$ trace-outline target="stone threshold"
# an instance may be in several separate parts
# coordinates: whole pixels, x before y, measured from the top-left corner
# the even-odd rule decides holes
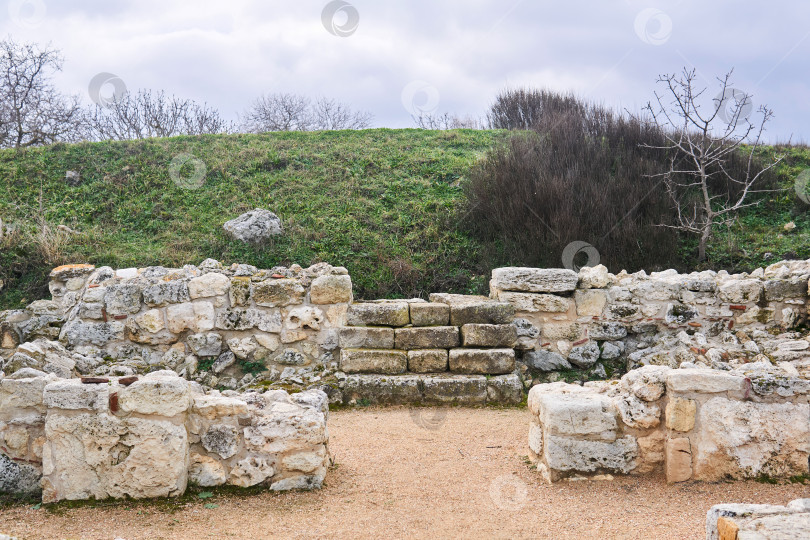
[[[341,385],[341,402],[347,405],[369,404],[402,405],[408,404],[421,405],[440,405],[444,404],[463,405],[484,405],[489,404],[518,405],[524,401],[525,395],[520,378],[515,374],[492,376],[478,375],[428,374],[383,375],[355,375],[348,375]]]

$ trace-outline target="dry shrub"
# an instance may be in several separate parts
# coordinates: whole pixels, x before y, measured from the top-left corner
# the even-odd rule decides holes
[[[613,271],[686,267],[680,252],[680,239],[677,232],[659,225],[673,222],[673,207],[660,180],[650,177],[663,171],[669,162],[665,151],[644,146],[663,146],[664,140],[661,131],[651,124],[578,99],[573,96],[538,90],[509,90],[498,97],[489,116],[492,127],[531,130],[515,132],[506,143],[492,150],[472,171],[467,186],[469,224],[476,233],[496,247],[495,263],[560,268],[564,249],[573,242],[585,242],[597,248],[600,262]],[[737,187],[725,181],[713,187],[723,197],[733,196]],[[732,171],[747,165],[741,156],[734,156],[729,165]],[[588,260],[583,256],[574,260],[576,267]]]

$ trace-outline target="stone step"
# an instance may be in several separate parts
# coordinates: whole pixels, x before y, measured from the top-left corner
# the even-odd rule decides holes
[[[513,374],[488,377],[481,375],[426,375],[414,374],[385,376],[387,375],[349,375],[342,385],[342,403],[349,405],[354,405],[360,402],[389,405],[404,404],[432,405],[443,404],[470,405],[483,405],[488,403],[508,405],[516,405],[521,403],[525,396],[522,383],[517,375]]]

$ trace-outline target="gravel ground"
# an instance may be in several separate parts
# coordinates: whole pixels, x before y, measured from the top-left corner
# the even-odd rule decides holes
[[[329,419],[330,447],[337,465],[328,473],[325,488],[317,492],[276,494],[267,492],[239,496],[218,494],[208,500],[188,499],[178,502],[123,502],[116,506],[33,508],[17,506],[0,510],[0,531],[23,538],[151,539],[176,538],[472,538],[703,538],[705,513],[712,505],[723,502],[785,503],[794,498],[810,497],[810,485],[769,485],[757,483],[683,484],[668,486],[661,477],[617,478],[612,481],[567,482],[549,486],[541,483],[537,474],[528,468],[525,457],[528,416],[524,409],[370,409],[332,412]]]

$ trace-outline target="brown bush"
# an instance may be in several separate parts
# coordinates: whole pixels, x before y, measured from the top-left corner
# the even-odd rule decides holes
[[[689,264],[681,255],[681,240],[676,231],[659,226],[673,221],[673,208],[660,180],[650,177],[663,171],[669,160],[664,151],[644,146],[663,146],[664,140],[659,129],[648,123],[575,98],[546,91],[511,90],[498,97],[489,116],[492,127],[532,130],[513,133],[505,144],[491,151],[473,170],[466,188],[469,201],[468,220],[475,233],[491,242],[495,263],[560,268],[564,249],[573,242],[584,242],[595,247],[601,260],[611,271],[671,268],[683,269]],[[719,181],[714,190],[723,197],[733,196],[737,186]],[[733,169],[746,166],[745,159],[735,155],[728,164]],[[576,267],[585,264],[587,258],[581,255],[574,261]]]

